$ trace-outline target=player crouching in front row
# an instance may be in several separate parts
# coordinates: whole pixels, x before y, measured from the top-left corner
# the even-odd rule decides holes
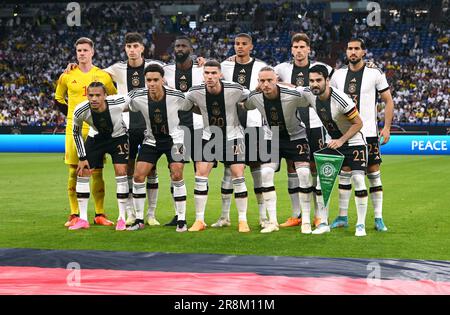
[[[89,223],[87,217],[87,210],[90,193],[89,181],[91,173],[93,169],[103,168],[103,160],[106,153],[111,154],[115,172],[117,187],[117,195],[119,210],[119,218],[116,226],[116,230],[126,230],[125,219],[126,204],[129,192],[127,177],[128,149],[128,137],[122,117],[123,110],[128,107],[130,100],[127,96],[106,96],[106,90],[104,85],[100,82],[93,82],[87,88],[88,100],[81,103],[75,108],[73,120],[73,134],[79,159],[77,170],[77,182],[76,186],[77,198],[80,211],[80,218],[75,225],[69,227],[69,230],[75,230],[85,228],[89,228]],[[85,144],[81,134],[82,122],[86,122],[90,127],[89,133]]]

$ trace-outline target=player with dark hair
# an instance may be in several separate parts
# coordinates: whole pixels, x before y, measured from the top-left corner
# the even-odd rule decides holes
[[[349,40],[347,45],[346,54],[348,65],[336,71],[331,81],[331,85],[343,91],[353,99],[359,111],[364,124],[362,130],[368,146],[367,175],[369,182],[371,199],[374,207],[375,217],[375,229],[378,231],[387,231],[382,216],[382,210],[383,194],[380,170],[380,165],[382,161],[380,151],[380,138],[383,144],[387,143],[390,138],[390,129],[393,116],[394,105],[391,93],[385,75],[379,68],[372,64],[367,64],[363,59],[366,54],[366,46],[363,39],[358,38]],[[345,227],[348,226],[348,207],[352,189],[351,182],[351,178],[352,174],[343,170],[340,174],[339,179],[339,216],[333,221],[331,228]],[[385,105],[385,116],[383,129],[379,132],[377,121],[377,97],[379,94]]]
[[[202,156],[198,159],[195,155],[196,165],[195,188],[194,194],[196,213],[196,221],[188,231],[203,231],[206,227],[204,216],[208,191],[208,178],[215,161],[222,161],[231,173],[232,186],[234,190],[236,205],[239,216],[239,232],[250,232],[247,220],[247,205],[248,197],[244,174],[245,164],[245,149],[243,128],[239,122],[236,104],[246,99],[249,93],[241,85],[228,81],[222,80],[221,64],[214,60],[205,62],[204,69],[204,84],[193,86],[185,97],[199,110],[202,115],[204,127],[203,132],[203,141]],[[212,148],[214,152],[210,152],[212,156],[205,155],[208,148]]]
[[[306,129],[307,137],[310,148],[310,163],[312,179],[312,191],[308,194],[298,194],[302,189],[295,168],[292,161],[287,160],[288,184],[288,189],[292,205],[292,216],[279,226],[286,227],[301,225],[302,219],[303,204],[311,204],[311,196],[315,207],[315,214],[314,225],[317,226],[321,223],[318,215],[316,190],[317,180],[317,173],[313,153],[318,150],[323,148],[326,141],[327,134],[317,114],[312,107],[306,107],[297,109],[297,116]],[[309,55],[311,50],[309,36],[304,33],[295,33],[291,39],[291,53],[293,57],[293,61],[283,62],[276,66],[275,70],[281,82],[289,83],[295,86],[309,87],[309,69],[315,65],[324,65],[328,70],[330,78],[333,73],[333,68],[321,62],[310,62]]]
[[[337,149],[344,155],[344,159],[342,167],[342,171],[351,173],[353,182],[355,186],[355,199],[357,211],[357,222],[355,236],[366,236],[365,225],[365,220],[367,209],[367,204],[368,196],[365,181],[365,177],[367,158],[367,148],[363,134],[360,131],[363,125],[356,106],[350,98],[343,92],[335,88],[330,87],[327,67],[321,65],[317,65],[309,69],[309,83],[312,94],[308,93],[303,94],[310,99],[309,103],[313,106],[331,138],[327,145],[328,148]],[[320,213],[321,223],[312,233],[315,234],[322,234],[330,231],[328,224],[328,207],[325,207],[322,196],[318,194],[319,210],[324,213]],[[317,186],[320,187],[320,181]]]
[[[241,33],[235,36],[234,44],[235,56],[234,61],[228,60],[222,62],[221,64],[224,80],[236,82],[250,90],[255,89],[258,83],[257,77],[259,70],[267,65],[266,63],[250,56],[253,48],[252,38],[249,34]],[[253,180],[254,188],[259,210],[259,222],[261,226],[268,222],[267,219],[262,192],[261,164],[259,160],[258,147],[257,142],[259,138],[259,132],[261,132],[262,122],[261,115],[257,109],[246,111],[238,107],[239,120],[241,124],[246,130],[246,155],[247,163],[250,167]],[[215,227],[230,226],[230,220],[229,216],[233,189],[230,170],[226,167],[224,170],[224,175],[221,188],[222,194],[222,210],[221,217],[211,226]],[[252,142],[256,143],[256,152],[249,152],[254,145],[249,145],[250,139],[249,134],[257,134],[257,139],[251,139]],[[257,158],[253,161],[249,161],[252,156]]]
[[[126,94],[132,90],[145,87],[144,69],[151,64],[157,64],[162,66],[165,64],[156,60],[144,59],[144,40],[141,34],[133,32],[125,34],[125,50],[127,57],[127,61],[118,62],[103,70],[110,74],[113,79],[117,84],[119,94]],[[128,165],[128,181],[130,192],[127,209],[127,226],[134,224],[135,216],[132,197],[132,183],[137,154],[139,149],[143,142],[146,126],[144,118],[141,112],[131,112],[123,112],[124,120],[127,125],[129,137],[130,150]],[[155,169],[151,170],[147,178],[147,185],[148,209],[146,217],[147,224],[151,226],[160,225],[156,218],[155,212],[158,196],[158,176]]]
[[[165,154],[169,163],[170,174],[174,189],[174,196],[178,219],[176,232],[187,232],[186,218],[186,188],[183,177],[183,172],[185,159],[184,154],[184,133],[180,126],[178,111],[191,109],[192,105],[186,101],[184,94],[176,90],[164,86],[164,70],[160,65],[152,64],[145,68],[144,73],[147,87],[133,90],[128,94],[131,99],[130,110],[141,112],[146,122],[146,129],[144,142],[138,154],[133,181],[133,200],[136,213],[136,221],[127,229],[132,231],[144,229],[144,210],[146,191],[145,179],[149,173],[156,165],[161,155]]]
[[[117,186],[117,194],[119,213],[116,230],[125,230],[125,218],[126,204],[129,192],[127,179],[128,147],[128,138],[126,128],[122,116],[122,112],[128,107],[130,99],[126,96],[115,95],[113,96],[107,96],[106,87],[100,82],[93,82],[87,86],[87,94],[88,100],[83,102],[76,106],[73,116],[73,137],[76,147],[79,159],[78,166],[76,170],[77,176],[76,190],[78,203],[80,211],[80,217],[75,224],[69,227],[69,230],[75,230],[89,227],[87,212],[90,190],[89,180],[92,170],[103,169],[103,160],[106,153],[110,154],[112,158]],[[84,144],[81,132],[83,123],[87,123],[90,127],[88,136]]]
[[[199,64],[204,62],[203,58],[197,58],[197,60],[192,59],[193,50],[191,42],[189,38],[185,36],[180,36],[175,39],[174,46],[174,52],[175,62],[164,66],[165,76],[164,78],[168,86],[185,93],[194,85],[200,85],[203,81],[203,67]],[[190,147],[186,147],[189,151],[185,153],[189,156],[193,157],[195,137],[201,139],[202,135],[203,124],[201,115],[194,113],[191,111],[179,111],[180,125],[187,127],[189,129],[191,138],[189,139]],[[169,223],[165,224],[167,226],[175,226],[178,220],[175,208],[175,215]],[[171,184],[171,192],[173,196],[173,187]]]

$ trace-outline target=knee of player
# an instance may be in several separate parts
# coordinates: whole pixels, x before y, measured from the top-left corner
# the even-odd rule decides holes
[[[136,173],[135,171],[135,174],[133,176],[133,181],[137,183],[141,183],[145,182],[145,180],[146,176],[142,174]]]
[[[89,177],[91,176],[91,172],[87,169],[83,169],[82,172],[81,176],[84,177]]]
[[[262,167],[261,170],[261,174],[263,185],[263,186],[267,186],[265,184],[269,182],[273,182],[274,174],[275,172],[273,168],[271,167]]]
[[[179,168],[171,170],[171,180],[174,181],[178,181],[183,180],[183,173],[182,169],[177,169]]]
[[[118,176],[127,176],[127,165],[125,164],[116,164],[114,165],[115,171],[115,175]]]
[[[355,189],[355,191],[362,191],[367,189],[366,187],[365,180],[365,176],[364,172],[352,172],[352,179]]]
[[[245,167],[244,165],[236,164],[231,169],[231,175],[234,180],[234,178],[243,177],[244,175],[244,171]]]
[[[287,171],[289,174],[293,174],[297,172],[296,171],[294,163],[292,160],[286,160]]]
[[[310,165],[303,165],[296,168],[298,169],[296,169],[299,179],[299,186],[303,188],[308,188],[312,186],[311,176],[310,178],[311,172],[309,166]]]
[[[372,173],[376,172],[380,170],[380,164],[370,164],[372,165],[368,165],[367,170],[368,173]]]

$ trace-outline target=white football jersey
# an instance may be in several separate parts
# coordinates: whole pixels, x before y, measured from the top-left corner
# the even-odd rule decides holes
[[[373,68],[365,66],[355,73],[349,69],[348,66],[344,66],[343,68],[336,70],[329,84],[344,92],[352,98],[360,113],[361,118],[363,121],[363,127],[362,131],[365,137],[378,137],[377,110],[377,93],[381,93],[389,89],[385,74],[378,68]]]
[[[172,139],[173,143],[183,143],[184,139],[184,132],[180,125],[178,113],[179,110],[189,111],[192,107],[192,104],[186,100],[184,94],[179,91],[168,87],[164,87],[165,92],[165,96],[162,101],[156,102],[153,101],[149,102],[148,89],[144,88],[133,90],[128,95],[131,99],[129,107],[131,111],[137,112],[138,111],[142,113],[146,123],[145,138],[143,144],[154,146],[157,145],[158,134],[165,136],[169,135]]]
[[[258,84],[258,74],[261,68],[262,68],[268,65],[264,62],[255,58],[251,58],[247,64],[240,64],[226,60],[221,63],[221,69],[223,76],[224,80],[238,83],[243,86],[249,90],[255,90]],[[261,115],[257,109],[253,110],[249,110],[247,113],[247,127],[262,127],[262,119]],[[235,71],[235,67],[237,71]]]
[[[129,106],[130,98],[126,95],[111,95],[106,97],[107,109],[101,113],[97,113],[92,111],[88,100],[84,101],[76,106],[73,117],[73,135],[79,159],[85,157],[86,153],[81,130],[84,121],[90,126],[88,136],[90,137],[94,137],[100,133],[101,134],[115,138],[125,135],[127,132],[125,124],[122,116],[123,110]]]
[[[130,67],[127,61],[118,62],[103,70],[109,73],[112,79],[117,85],[118,94],[126,95],[126,94],[134,89],[141,88],[145,88],[145,79],[143,74],[145,67],[151,64],[157,64],[161,66],[165,65],[163,62],[155,60],[145,59],[144,64],[138,67]],[[140,115],[138,116],[140,117],[134,116],[133,119],[136,120],[132,122],[132,127],[139,128],[145,128],[145,123]],[[127,128],[130,128],[130,112],[124,112],[123,114],[124,118]]]
[[[307,138],[306,137],[306,130],[299,122],[296,113],[298,107],[309,107],[309,100],[300,92],[292,88],[288,88],[278,85],[278,97],[273,100],[267,99],[262,92],[252,91],[250,94],[248,99],[245,103],[245,107],[248,109],[258,109],[267,123],[268,124],[263,126],[265,133],[265,139],[272,140],[272,133],[270,128],[275,126],[279,128],[279,135],[280,139],[284,139],[289,141]]]
[[[302,86],[306,87],[309,86],[309,68],[310,68],[316,65],[322,65],[326,67],[329,73],[330,78],[333,74],[334,69],[330,66],[324,63],[320,62],[316,62],[310,63],[306,66],[304,68],[300,67],[294,67],[294,61],[280,63],[274,68],[280,82],[284,82],[292,84],[296,86]],[[309,129],[310,128],[317,128],[322,126],[321,120],[317,115],[313,108],[309,108],[309,121],[304,121],[305,127]],[[298,116],[300,114],[297,112]]]
[[[186,93],[192,86],[199,85],[204,82],[203,67],[200,67],[195,60],[191,69],[188,74],[181,73],[177,76],[176,64],[172,63],[164,66],[164,78],[168,86],[184,93]],[[192,113],[193,117],[193,129],[203,129],[203,123],[202,116],[196,113]]]
[[[338,139],[349,130],[352,125],[350,121],[357,113],[357,108],[353,101],[343,92],[335,88],[331,88],[331,93],[329,99],[322,101],[309,90],[309,88],[296,87],[298,91],[303,92],[304,97],[309,98],[309,102],[316,111],[328,133],[332,139]],[[359,131],[347,141],[348,146],[364,145],[366,144],[365,139],[361,131]]]
[[[203,125],[205,126],[203,130],[203,139],[208,140],[210,139],[212,134],[209,126],[215,126],[221,128],[226,135],[227,140],[231,140],[240,138],[244,138],[244,133],[237,114],[237,103],[246,100],[250,92],[242,86],[236,83],[228,81],[221,81],[222,87],[222,91],[218,95],[214,95],[207,92],[205,84],[194,86],[190,89],[186,95],[186,99],[199,108],[203,118]]]

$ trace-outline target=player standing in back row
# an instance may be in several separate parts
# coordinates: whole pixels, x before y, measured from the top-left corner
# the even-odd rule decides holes
[[[253,46],[252,37],[244,32],[235,37],[234,49],[236,54],[235,61],[226,60],[221,63],[222,71],[224,80],[236,82],[250,90],[254,90],[258,84],[258,76],[259,70],[266,66],[266,63],[250,56]],[[242,126],[247,130],[256,133],[258,139],[251,139],[251,144],[247,134],[245,138],[246,152],[246,162],[250,167],[253,180],[254,188],[259,210],[259,222],[262,227],[268,222],[262,194],[261,160],[259,160],[258,147],[258,140],[262,125],[262,117],[260,113],[257,109],[247,111],[238,107],[239,120]],[[221,216],[216,223],[212,224],[212,227],[230,226],[230,220],[229,215],[233,188],[230,169],[225,168],[222,183],[222,212]],[[250,161],[250,157],[255,157],[255,161]],[[256,143],[256,150],[251,149],[254,148]]]
[[[390,90],[384,73],[377,67],[367,65],[363,59],[366,54],[366,47],[363,39],[352,39],[347,43],[346,55],[349,62],[348,66],[342,68],[336,71],[330,82],[331,85],[343,91],[353,99],[363,120],[363,127],[362,131],[368,146],[368,162],[367,175],[369,182],[371,199],[374,207],[375,217],[375,229],[378,231],[388,231],[383,221],[382,212],[383,194],[380,171],[381,158],[380,149],[380,138],[383,138],[381,144],[387,143],[390,138],[390,129],[393,116],[393,110],[394,106]],[[351,173],[342,171],[339,177],[339,215],[332,224],[330,228],[344,227],[348,226],[348,207],[351,194]],[[386,104],[385,111],[385,115],[384,128],[378,134],[377,113],[377,94],[380,94],[382,101]]]
[[[185,36],[180,36],[175,39],[174,46],[174,53],[175,63],[168,64],[163,67],[164,71],[164,78],[168,86],[185,93],[194,85],[200,85],[203,81],[203,67],[199,65],[204,63],[203,58],[198,58],[195,62],[192,57],[193,51],[191,42],[189,38]],[[195,137],[201,139],[202,135],[203,124],[201,115],[194,113],[191,111],[179,111],[180,125],[186,127],[190,130],[190,148],[190,152],[186,152],[186,156],[193,156],[194,148],[194,141]],[[165,226],[176,226],[178,219],[176,209],[175,210],[175,215],[169,224],[168,222]],[[171,183],[171,193],[173,197],[173,186]]]
[[[103,70],[111,75],[114,82],[116,82],[119,94],[125,95],[132,90],[145,87],[144,68],[151,64],[158,64],[162,66],[165,65],[160,61],[144,59],[143,55],[145,47],[143,37],[138,33],[127,33],[125,36],[125,50],[128,60],[125,62],[118,62]],[[129,147],[128,173],[127,175],[130,192],[127,208],[127,226],[132,225],[136,219],[133,205],[132,194],[132,185],[133,177],[138,151],[143,142],[146,126],[144,118],[141,112],[131,112],[123,112],[124,120],[128,128],[129,140]],[[148,201],[147,224],[151,226],[160,225],[156,218],[155,212],[158,194],[158,177],[155,169],[153,169],[147,178],[147,193]]]
[[[285,82],[297,86],[309,87],[309,69],[313,66],[319,64],[324,65],[327,69],[331,78],[333,72],[333,67],[320,62],[310,62],[309,55],[311,50],[309,37],[304,33],[297,33],[292,36],[291,41],[291,53],[294,59],[289,62],[284,62],[276,66],[275,70],[279,78],[280,82]],[[316,194],[321,192],[316,190],[317,182],[317,173],[313,153],[324,147],[326,140],[326,131],[315,110],[311,107],[305,107],[297,109],[297,114],[306,129],[307,138],[310,148],[310,162],[312,181],[312,200],[315,205],[315,214],[314,225],[317,227],[320,223],[320,219],[317,214],[321,211],[317,210]],[[296,226],[302,224],[302,213],[303,209],[300,209],[299,193],[300,191],[299,178],[292,161],[286,160],[288,176],[288,190],[290,195],[292,206],[292,216],[279,226],[284,227]]]
[[[104,71],[93,65],[92,60],[95,52],[93,40],[85,37],[81,37],[76,41],[75,45],[78,67],[67,73],[63,73],[60,77],[57,84],[55,95],[56,104],[61,111],[66,114],[67,118],[65,145],[65,164],[69,165],[68,192],[69,202],[71,213],[68,221],[64,224],[67,227],[74,225],[79,218],[79,212],[76,191],[77,176],[76,171],[79,162],[75,145],[72,137],[73,121],[73,113],[76,106],[87,99],[87,88],[89,84],[95,81],[102,82],[105,86],[108,95],[112,95],[117,93],[110,76]],[[115,224],[106,218],[104,207],[105,185],[104,185],[102,169],[95,169],[92,174],[93,179],[92,192],[94,198],[96,215],[94,220],[95,224],[109,226]],[[82,130],[83,137],[86,137],[89,129],[87,124],[84,124]]]

